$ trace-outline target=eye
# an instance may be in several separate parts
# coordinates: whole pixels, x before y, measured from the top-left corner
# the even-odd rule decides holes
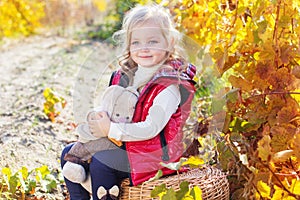
[[[138,41],[135,41],[131,42],[131,45],[135,45],[134,46],[139,44],[139,42]]]
[[[116,116],[117,117],[119,117],[121,115],[117,113]]]
[[[155,40],[150,40],[148,43],[151,45],[156,44],[159,42]]]
[[[129,120],[131,118],[127,116],[126,119]]]

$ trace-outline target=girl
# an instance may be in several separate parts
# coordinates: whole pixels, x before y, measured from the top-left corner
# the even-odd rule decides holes
[[[172,23],[170,15],[161,6],[155,5],[150,6],[137,6],[127,13],[124,19],[122,28],[115,36],[125,35],[124,41],[124,53],[120,61],[121,69],[112,74],[110,85],[118,84],[124,87],[133,86],[140,92],[132,123],[113,123],[103,111],[101,119],[88,122],[90,130],[96,137],[109,137],[123,142],[123,146],[117,149],[98,152],[93,156],[90,164],[84,167],[90,173],[92,185],[92,195],[94,200],[98,199],[97,194],[98,187],[102,186],[107,190],[120,183],[122,179],[129,177],[131,185],[137,185],[154,176],[160,168],[165,176],[175,172],[161,166],[159,162],[177,162],[183,154],[182,128],[190,112],[190,106],[195,89],[192,79],[195,73],[195,67],[184,60],[178,50],[179,34]],[[68,190],[72,200],[90,200],[89,193],[81,185],[65,179]],[[62,157],[70,150],[71,144],[63,150]],[[62,167],[66,161],[62,159]]]

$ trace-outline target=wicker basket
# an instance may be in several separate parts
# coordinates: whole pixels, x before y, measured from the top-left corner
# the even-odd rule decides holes
[[[197,168],[181,174],[179,176],[175,175],[164,177],[154,181],[142,183],[141,185],[129,187],[129,180],[127,179],[124,180],[121,185],[122,191],[121,195],[120,200],[154,200],[150,196],[151,191],[156,185],[160,185],[165,183],[167,187],[172,187],[176,190],[179,190],[178,179],[181,181],[187,181],[190,183],[190,187],[197,186],[201,187],[202,193],[202,198],[205,200],[229,200],[229,184],[225,174],[215,167],[208,166],[201,169]]]

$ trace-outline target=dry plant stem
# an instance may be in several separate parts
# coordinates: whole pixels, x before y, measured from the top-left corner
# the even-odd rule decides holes
[[[180,182],[179,171],[177,169],[176,174],[177,172],[178,184],[179,189],[180,187]]]
[[[294,173],[295,171],[297,175],[297,180],[300,180],[300,178],[296,169],[295,170],[295,165],[294,167],[291,157],[289,160],[290,166],[291,164],[293,171],[294,169]]]
[[[248,175],[249,172],[250,175],[252,173],[249,168],[244,165],[241,166],[248,172],[248,173],[244,173],[243,174],[242,176],[247,180],[248,180],[249,182],[250,178]],[[235,155],[235,151],[238,152],[238,150],[234,144],[233,144],[231,140],[230,139],[231,146],[230,144],[230,149],[233,153],[233,155],[234,155],[236,160],[238,160],[240,159],[236,156]],[[261,199],[263,199],[263,198],[260,192],[256,186],[253,182],[254,181],[251,181],[251,185],[253,186],[260,196]],[[237,174],[235,175],[239,176],[241,175]]]
[[[251,184],[255,189],[258,193],[260,197],[260,199],[263,199],[263,197],[260,192],[256,186],[252,181]]]
[[[272,173],[273,177],[275,177],[275,179],[279,182],[281,187],[291,196],[297,199],[300,197],[300,196],[292,193],[287,189],[275,173],[269,166],[269,165],[264,164],[260,159],[257,159],[258,163],[259,162]]]
[[[273,38],[273,39],[275,42],[275,48],[276,48],[275,50],[276,54],[274,62],[276,68],[278,68],[279,58],[279,52],[278,35],[278,28],[279,18],[280,10],[281,0],[278,0],[277,5],[276,19],[274,27]]]
[[[270,95],[283,94],[287,94],[291,95],[295,94],[293,95],[297,94],[295,95],[300,95],[300,92],[281,92],[273,91],[275,92],[270,92],[266,93],[256,94],[252,95],[252,97],[257,96],[263,96]]]
[[[238,10],[239,2],[240,1],[236,0],[236,4],[235,15],[234,19],[230,28],[231,28],[231,35],[234,35],[233,30],[234,25],[236,24],[236,21],[238,17]],[[232,43],[228,45],[227,48],[231,47],[234,41],[233,39],[231,42]]]

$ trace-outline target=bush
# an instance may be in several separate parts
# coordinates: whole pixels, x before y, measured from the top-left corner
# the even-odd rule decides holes
[[[213,113],[214,124],[219,123],[225,124],[221,129],[211,129],[211,133],[223,136],[223,141],[218,142],[218,159],[222,167],[229,172],[233,199],[299,199],[300,195],[299,169],[300,165],[299,143],[300,133],[299,129],[300,123],[299,89],[300,85],[299,75],[300,57],[300,28],[299,24],[300,0],[290,3],[284,0],[274,1],[239,1],[225,0],[221,5],[219,1],[194,1],[184,0],[179,3],[171,3],[169,6],[176,18],[178,24],[178,28],[196,40],[200,45],[209,47],[208,53],[212,58],[215,67],[219,73],[220,77],[226,77],[232,87],[224,87],[224,92],[219,94],[227,105],[219,112]]]

